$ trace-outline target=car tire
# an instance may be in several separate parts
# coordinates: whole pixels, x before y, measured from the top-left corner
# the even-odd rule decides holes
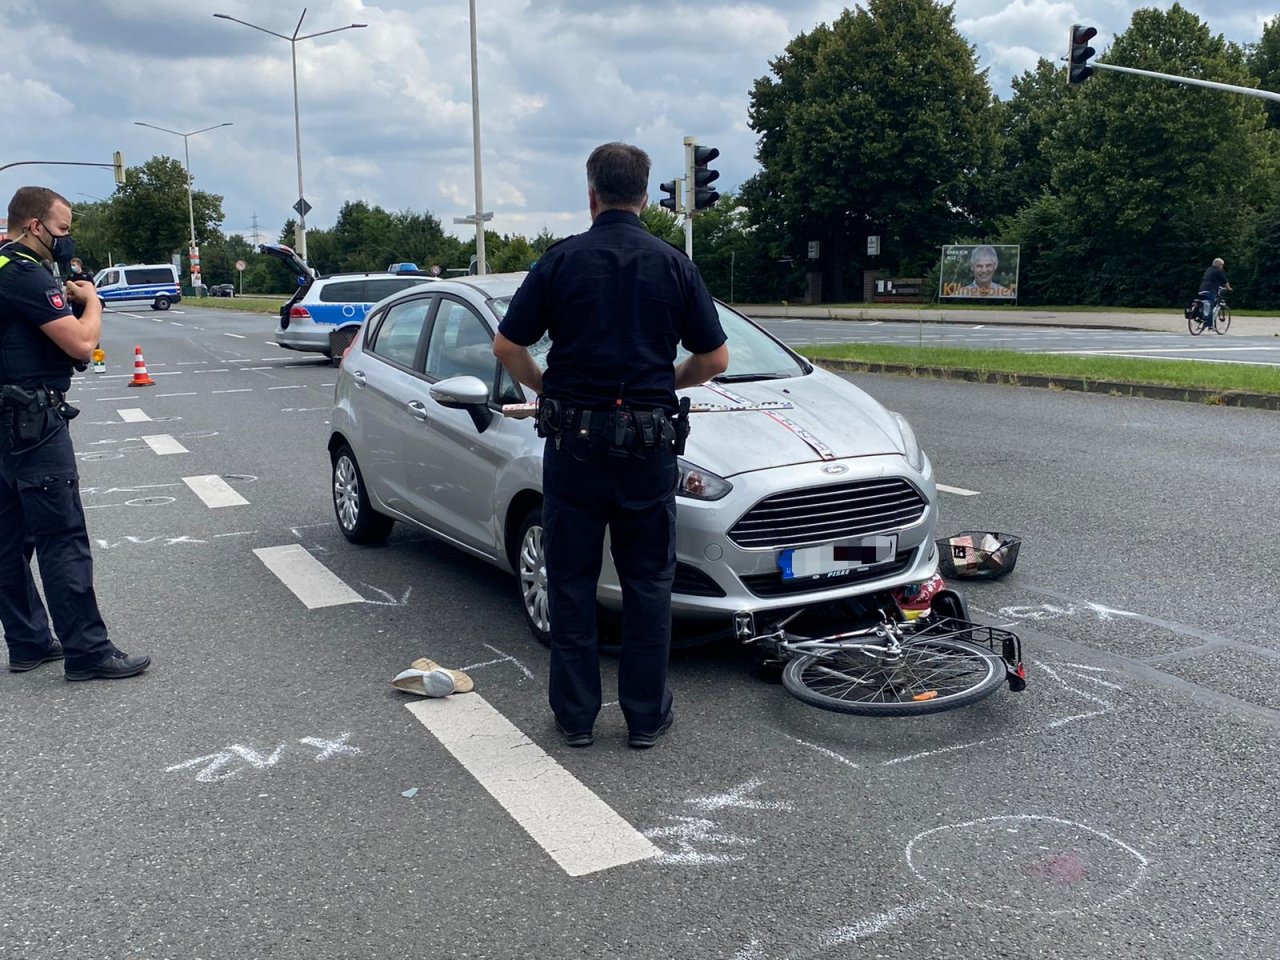
[[[350,445],[342,444],[333,455],[331,489],[336,518],[341,532],[351,542],[363,545],[375,545],[384,542],[390,535],[394,522],[391,518],[377,512],[370,503],[363,478]]]
[[[159,311],[166,311],[170,308],[171,302],[169,298],[165,296],[158,296],[152,305],[153,309]]]

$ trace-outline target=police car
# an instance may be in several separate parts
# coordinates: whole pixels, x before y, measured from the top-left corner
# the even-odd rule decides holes
[[[706,385],[682,391],[699,409],[680,468],[673,616],[700,629],[728,629],[739,611],[777,615],[780,611],[854,599],[891,609],[890,591],[932,580],[940,565],[934,537],[938,514],[934,469],[907,422],[848,381],[808,362],[747,318],[717,301],[730,352],[730,369]],[[515,575],[514,589],[533,635],[544,642],[550,637],[541,522],[542,443],[531,419],[516,416],[534,398],[500,367],[492,352],[493,335],[525,273],[451,279],[409,290],[375,306],[361,335],[349,346],[337,377],[329,440],[334,508],[341,531],[351,542],[373,544],[384,541],[397,521],[426,531]],[[620,611],[623,599],[611,553],[606,549],[597,600],[604,611]],[[535,360],[545,363],[549,340],[531,347]]]
[[[432,282],[430,277],[387,272],[351,273],[319,277],[289,246],[281,244],[260,244],[259,251],[283,261],[298,279],[298,290],[281,308],[275,338],[277,344],[286,349],[325,354],[337,365],[373,305],[392,295],[419,284]]]

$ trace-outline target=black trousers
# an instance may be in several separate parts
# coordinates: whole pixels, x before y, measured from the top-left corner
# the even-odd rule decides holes
[[[554,440],[547,440],[543,464],[543,519],[551,640],[549,701],[557,720],[569,733],[591,730],[602,703],[596,624],[596,597],[606,526],[610,532],[612,554],[622,587],[624,623],[618,685],[621,710],[631,731],[645,733],[655,731],[671,709],[672,697],[667,685],[671,619],[671,595],[675,565],[675,493],[678,477],[675,453],[669,445],[646,451],[644,456],[614,457],[590,443],[569,436],[558,450]]]
[[[99,664],[114,652],[97,604],[93,583],[92,555],[78,485],[78,471],[67,422],[53,410],[46,410],[42,438],[34,444],[14,440],[0,423],[0,616],[11,661],[36,660],[47,651],[52,641],[49,618],[65,650],[67,669],[84,669]],[[38,560],[48,613],[35,586],[30,564],[33,550]]]

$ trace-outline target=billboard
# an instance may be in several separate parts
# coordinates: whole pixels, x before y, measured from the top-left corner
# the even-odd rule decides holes
[[[959,244],[943,246],[940,273],[939,297],[963,300],[1016,300],[1019,270],[1020,247],[1016,245]]]

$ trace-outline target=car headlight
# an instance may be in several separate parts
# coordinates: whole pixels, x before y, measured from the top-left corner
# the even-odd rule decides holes
[[[720,500],[732,490],[732,483],[681,458],[678,458],[679,480],[677,488],[677,496],[708,501]]]
[[[918,471],[923,471],[925,458],[914,431],[905,417],[896,412],[891,412],[899,428],[903,443],[904,457],[912,468]]]

